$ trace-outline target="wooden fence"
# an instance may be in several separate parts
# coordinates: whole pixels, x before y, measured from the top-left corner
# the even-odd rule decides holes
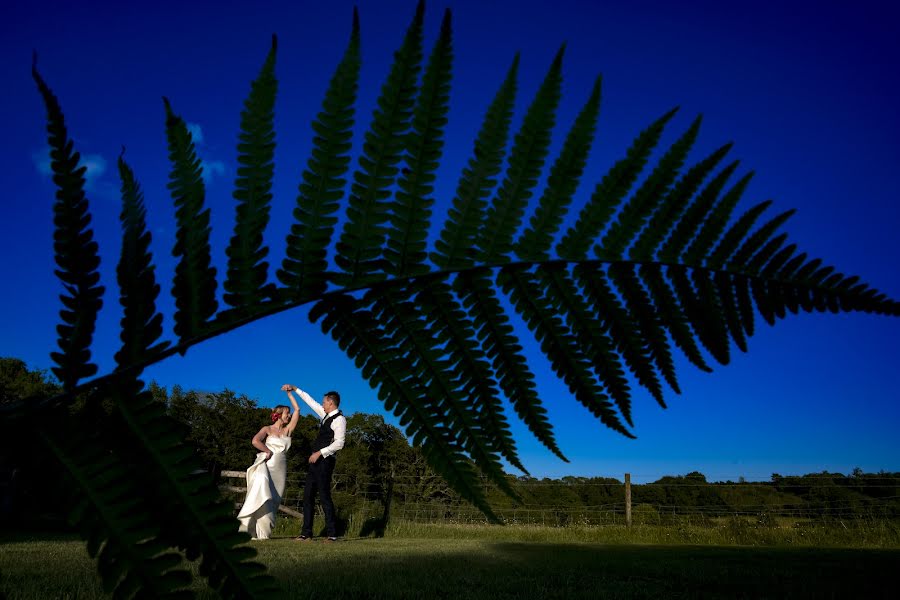
[[[240,479],[246,481],[246,472],[242,471],[221,471],[221,477],[226,478]],[[278,507],[279,511],[295,518],[302,519],[302,513],[281,503]],[[221,490],[226,491],[246,494],[247,489],[246,486],[239,486],[224,484],[219,486]]]

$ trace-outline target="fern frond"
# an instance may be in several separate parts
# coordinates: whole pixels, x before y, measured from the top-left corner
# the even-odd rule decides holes
[[[657,264],[642,264],[639,269],[639,274],[653,300],[653,304],[657,308],[660,321],[666,328],[675,344],[682,352],[689,361],[703,371],[711,372],[698,347],[691,329],[687,323],[684,311],[675,294],[665,278],[662,267]]]
[[[312,152],[303,173],[295,208],[293,214],[296,220],[287,237],[287,253],[277,277],[288,289],[288,296],[295,299],[316,297],[327,289],[327,251],[337,220],[333,215],[337,212],[346,182],[344,178],[350,163],[350,152],[360,65],[360,39],[358,11],[354,7],[351,37],[342,59],[332,77],[322,105],[322,109],[312,126],[315,133]]]
[[[684,211],[704,180],[725,156],[731,148],[733,144],[726,144],[692,167],[669,192],[655,212],[631,249],[630,254],[631,258],[636,260],[652,259],[665,238]]]
[[[637,276],[635,264],[617,263],[610,266],[608,271],[610,279],[615,285],[633,316],[650,358],[659,372],[674,391],[680,393],[672,357],[665,331],[650,296],[641,284]],[[658,403],[665,409],[665,403],[661,395],[655,397]]]
[[[755,331],[755,310],[751,293],[749,280],[744,277],[733,277],[734,288],[734,292],[740,315],[741,327],[748,338],[753,335]]]
[[[401,290],[394,286],[384,289],[374,289],[365,296],[362,302],[371,301],[373,313],[378,317],[394,324],[394,339],[400,347],[407,361],[407,367],[417,373],[420,380],[426,382],[426,394],[435,400],[444,419],[456,435],[461,445],[483,472],[503,491],[514,499],[519,498],[506,479],[497,455],[495,445],[477,418],[474,406],[463,397],[465,391],[453,370],[443,348],[436,348],[434,343],[435,333],[421,315],[412,300],[412,290]]]
[[[434,263],[442,268],[455,268],[473,265],[475,240],[487,206],[487,199],[496,185],[495,177],[501,172],[514,103],[519,59],[517,53],[500,88],[488,109],[481,128],[474,144],[474,151],[460,177],[455,196],[431,258]]]
[[[53,179],[57,189],[54,207],[54,255],[58,268],[55,273],[62,283],[66,293],[59,296],[64,307],[60,312],[61,324],[57,326],[59,352],[52,352],[51,357],[57,366],[51,369],[67,391],[73,390],[80,379],[94,375],[98,367],[90,362],[91,354],[90,348],[97,315],[101,307],[104,287],[100,285],[98,245],[94,240],[88,201],[84,193],[86,167],[78,165],[80,158],[68,137],[63,113],[56,97],[37,71],[36,55],[32,67],[32,75],[44,102],[47,113],[47,129]]]
[[[156,283],[155,272],[150,251],[151,235],[147,230],[145,221],[146,211],[141,190],[132,170],[121,155],[118,160],[118,168],[122,185],[121,189],[123,205],[120,217],[123,233],[122,247],[117,270],[117,278],[120,290],[120,300],[124,313],[120,323],[122,348],[114,355],[119,369],[139,363],[169,346],[167,341],[153,346],[162,334],[162,315],[156,310],[156,301],[161,287]]]
[[[750,260],[746,262],[745,270],[749,273],[759,273],[765,264],[769,263],[781,249],[788,237],[786,233],[781,234],[768,240],[763,248],[756,252]]]
[[[644,129],[596,186],[574,223],[550,252],[583,173],[595,131],[600,99],[599,79],[567,135],[538,202],[530,202],[543,173],[560,101],[562,48],[556,56],[527,111],[507,157],[507,144],[516,91],[518,54],[488,110],[436,244],[429,249],[426,242],[448,108],[452,54],[449,10],[421,81],[424,3],[420,1],[379,96],[352,181],[343,229],[333,251],[338,273],[329,273],[329,253],[349,162],[360,61],[359,18],[355,9],[350,43],[330,82],[321,113],[313,123],[314,146],[301,183],[278,290],[267,284],[265,233],[272,181],[275,42],[241,113],[236,228],[229,244],[225,302],[233,308],[216,317],[216,270],[211,266],[209,218],[199,160],[186,125],[165,100],[171,192],[176,208],[175,346],[159,344],[161,325],[142,196],[131,169],[121,159],[123,246],[118,273],[125,313],[117,371],[84,384],[77,382],[97,370],[90,362],[90,344],[102,292],[82,175],[55,98],[34,69],[35,80],[46,104],[57,194],[55,250],[66,292],[55,371],[67,391],[35,405],[65,407],[83,390],[112,397],[117,428],[130,438],[109,454],[96,438],[67,440],[60,431],[47,429],[47,440],[88,497],[76,515],[108,585],[120,595],[136,594],[149,578],[150,594],[175,594],[186,581],[170,548],[180,548],[223,595],[262,596],[276,590],[261,566],[248,561],[253,554],[208,478],[193,474],[199,466],[175,425],[136,380],[141,369],[200,342],[280,311],[314,301],[309,315],[348,354],[430,463],[460,494],[496,522],[477,471],[514,497],[501,459],[523,470],[500,399],[502,392],[537,439],[563,460],[511,317],[521,316],[553,369],[574,396],[608,427],[633,438],[631,375],[664,407],[663,380],[678,393],[672,345],[703,371],[710,371],[706,354],[727,365],[733,345],[746,351],[757,311],[769,324],[798,311],[863,311],[900,316],[900,303],[796,249],[779,230],[791,211],[756,226],[768,202],[731,219],[753,173],[725,190],[737,161],[715,172],[731,145],[721,147],[681,174],[699,129],[699,119],[664,152],[647,177],[638,182],[675,109]],[[19,423],[28,413],[24,403],[0,408]]]
[[[486,271],[463,271],[454,279],[453,287],[472,320],[479,340],[491,363],[501,388],[519,417],[528,427],[535,437],[551,450],[558,454],[551,426],[536,391],[534,377],[525,360],[522,348],[515,337],[512,326],[493,289],[494,282]]]
[[[722,266],[745,237],[756,221],[773,202],[767,200],[752,207],[742,215],[725,233],[704,264],[713,270]],[[707,253],[709,247],[703,247],[702,252]]]
[[[577,117],[567,136],[561,152],[550,171],[546,188],[530,221],[530,225],[515,244],[515,252],[521,259],[538,260],[548,258],[554,235],[557,231],[578,187],[594,137],[600,104],[601,79],[598,77],[588,100]]]
[[[629,191],[643,169],[652,151],[657,145],[666,124],[676,113],[678,109],[673,109],[641,132],[629,148],[624,159],[617,161],[596,186],[589,201],[582,209],[575,224],[568,230],[556,248],[557,254],[563,258],[581,259],[585,257],[598,236],[602,233],[622,200]]]
[[[696,196],[683,213],[657,254],[658,260],[666,262],[676,262],[698,232],[721,192],[730,177],[738,167],[739,163],[735,161],[728,165],[709,182]],[[714,239],[708,243],[714,243]]]
[[[205,471],[194,450],[183,442],[185,434],[180,424],[165,413],[165,406],[153,400],[140,381],[123,377],[111,392],[117,408],[131,434],[134,451],[130,456],[135,462],[134,468],[145,480],[143,495],[155,508],[153,512],[156,519],[165,525],[161,533],[165,543],[182,549],[189,560],[200,559],[199,572],[225,597],[257,597],[279,591],[273,578],[266,574],[264,566],[250,561],[257,553],[247,545],[248,535],[237,531],[232,505],[221,497],[213,480]]]
[[[536,185],[547,154],[561,92],[561,68],[565,46],[556,55],[540,87],[527,111],[510,153],[509,164],[504,179],[496,196],[487,210],[484,222],[476,235],[475,244],[479,259],[485,261],[508,261],[513,247],[513,237],[522,221],[527,203]]]
[[[685,316],[702,345],[722,365],[728,364],[730,356],[727,332],[721,318],[721,308],[710,277],[710,272],[700,269],[695,269],[689,274],[687,269],[681,266],[669,266],[667,272]]]
[[[385,223],[388,217],[388,198],[401,160],[412,116],[418,74],[422,58],[424,2],[420,0],[412,23],[409,27],[379,97],[371,126],[366,134],[358,169],[354,174],[345,223],[336,248],[335,262],[343,272],[334,276],[335,283],[342,286],[355,286],[384,279],[385,264],[381,256],[386,233]]]
[[[606,391],[618,407],[630,407],[631,393],[621,360],[615,349],[615,342],[604,329],[603,321],[597,318],[590,305],[581,295],[577,285],[568,271],[560,267],[544,264],[537,268],[537,275],[544,284],[548,300],[559,314],[565,315],[567,325],[588,358]],[[608,407],[613,416],[612,408]],[[601,403],[600,408],[606,407]]]
[[[111,431],[105,431],[101,441],[99,430],[82,423],[69,427],[58,427],[71,418],[57,416],[57,427],[41,428],[38,434],[61,467],[67,485],[63,486],[70,495],[70,519],[86,542],[88,554],[96,560],[105,591],[120,597],[131,597],[139,591],[152,597],[167,598],[186,598],[194,595],[184,588],[191,583],[191,574],[182,567],[181,557],[170,550],[170,545],[160,536],[160,525],[153,510],[148,510],[143,492],[145,483],[136,471],[109,450]]]
[[[742,318],[740,305],[737,296],[735,281],[739,277],[733,277],[728,273],[719,270],[713,276],[713,281],[725,323],[725,327],[737,347],[743,352],[747,352],[747,340],[745,334],[744,322]]]
[[[428,271],[426,245],[433,201],[429,196],[433,191],[435,175],[443,149],[443,130],[447,122],[452,62],[451,12],[448,8],[444,14],[440,34],[426,67],[420,92],[412,118],[412,128],[407,136],[405,162],[407,166],[400,176],[395,199],[390,205],[389,228],[384,256],[389,274],[396,276],[421,274]]]
[[[498,521],[487,503],[474,471],[462,451],[453,432],[445,425],[445,418],[435,400],[428,394],[426,386],[410,368],[402,346],[403,328],[394,315],[386,315],[388,319],[380,318],[364,307],[363,302],[346,295],[335,295],[316,303],[308,315],[312,322],[322,321],[322,331],[332,336],[341,348],[354,362],[371,385],[378,388],[378,395],[387,409],[395,414],[415,445],[421,446],[430,465],[444,476],[453,488],[494,521]]]
[[[449,359],[463,395],[477,405],[479,422],[486,435],[495,442],[496,450],[514,466],[527,474],[527,470],[518,457],[515,444],[507,422],[490,366],[476,340],[472,323],[454,296],[451,288],[444,280],[422,285],[415,298],[416,305],[420,307],[423,316],[427,321],[435,343],[442,346]]]
[[[752,256],[759,251],[764,244],[769,241],[771,237],[796,211],[790,210],[778,215],[766,223],[750,236],[732,256],[728,256],[727,268],[732,269],[740,269],[749,262]],[[749,273],[754,271],[748,269]]]
[[[592,371],[590,362],[574,340],[571,333],[552,308],[551,304],[538,286],[535,275],[516,265],[501,269],[496,281],[508,295],[514,307],[532,331],[555,372],[565,382],[576,399],[587,408],[606,425],[630,438],[634,437],[622,424],[607,397],[602,391]],[[623,415],[630,424],[630,414],[623,409]]]
[[[205,188],[202,178],[202,170],[191,135],[183,119],[174,113],[168,100],[164,98],[169,156],[172,167],[168,184],[176,209],[177,233],[172,255],[179,259],[176,266],[172,290],[176,306],[174,332],[182,341],[202,333],[218,307],[216,296],[216,268],[211,265],[209,209],[204,210]]]
[[[597,256],[616,257],[623,256],[626,249],[656,209],[661,200],[666,196],[697,136],[702,118],[697,117],[686,133],[671,146],[645,181],[634,194],[621,208],[617,218],[611,225],[594,251]]]
[[[716,202],[711,210],[704,209],[706,216],[704,223],[690,245],[682,255],[683,261],[688,264],[697,264],[719,238],[726,226],[733,211],[754,174],[749,173],[735,184],[721,199]],[[703,202],[699,202],[703,207]]]
[[[577,265],[574,271],[575,278],[591,305],[592,311],[603,324],[630,371],[634,374],[639,383],[649,391],[658,402],[662,402],[662,387],[651,360],[649,353],[637,322],[622,304],[609,284],[607,274],[601,270],[591,268],[585,265]],[[631,410],[630,403],[618,405],[626,419],[631,425]]]
[[[275,65],[277,38],[273,34],[270,51],[257,78],[252,84],[241,115],[237,162],[238,168],[233,196],[236,202],[236,216],[234,233],[226,250],[228,261],[224,291],[224,302],[237,309],[235,315],[251,314],[260,302],[272,296],[274,287],[267,283],[269,264],[264,261],[269,249],[263,245],[263,234],[268,223],[274,165],[275,136],[273,123],[277,83]]]

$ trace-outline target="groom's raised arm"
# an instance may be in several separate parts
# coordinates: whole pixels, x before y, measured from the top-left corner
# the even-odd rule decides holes
[[[293,389],[297,394],[309,407],[314,412],[318,415],[320,419],[325,417],[325,411],[321,404],[317,402],[306,392],[292,385]]]

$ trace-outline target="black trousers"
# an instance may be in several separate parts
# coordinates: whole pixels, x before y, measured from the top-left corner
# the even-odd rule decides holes
[[[336,457],[332,455],[326,458],[321,458],[314,463],[310,464],[305,484],[304,493],[303,524],[301,534],[308,537],[312,536],[315,497],[318,492],[322,505],[325,517],[327,537],[336,537],[335,510],[331,495],[331,480],[336,462]]]

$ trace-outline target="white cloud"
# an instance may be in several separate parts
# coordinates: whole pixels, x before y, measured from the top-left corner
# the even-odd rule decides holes
[[[187,122],[186,126],[190,134],[195,145],[200,146],[204,144],[204,138],[202,128],[199,124]]]
[[[50,150],[48,146],[43,152],[34,152],[32,155],[32,160],[39,173],[43,175],[52,175],[51,165]]]
[[[205,184],[209,184],[214,177],[225,175],[225,166],[222,161],[202,159],[202,177]]]
[[[80,166],[86,167],[85,177],[86,181],[86,186],[89,190],[95,181],[101,177],[106,172],[107,162],[101,155],[94,154],[89,155],[84,155],[81,157]]]
[[[79,166],[86,167],[84,177],[86,181],[85,186],[85,190],[92,190],[95,184],[106,171],[107,167],[107,160],[98,154],[83,154],[80,158]],[[32,160],[38,172],[43,175],[48,176],[52,175],[50,151],[50,147],[46,147],[41,151],[32,153]]]

